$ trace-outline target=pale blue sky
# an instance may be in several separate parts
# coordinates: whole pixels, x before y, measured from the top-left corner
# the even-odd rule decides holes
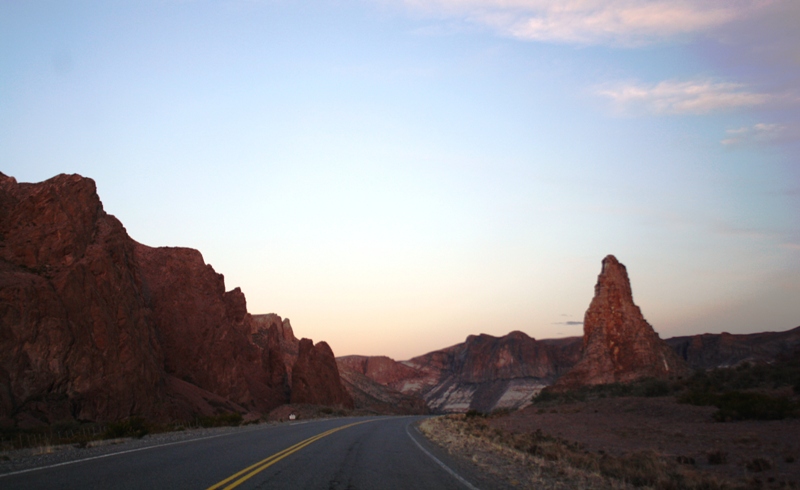
[[[800,4],[794,1],[628,0],[430,0],[249,1],[23,2],[0,0],[0,170],[24,182],[42,181],[59,173],[78,173],[96,180],[106,211],[120,218],[133,238],[148,245],[196,247],[226,280],[227,288],[242,287],[252,313],[274,312],[291,319],[297,335],[330,342],[336,354],[382,354],[404,359],[459,342],[470,334],[522,331],[539,338],[582,334],[581,322],[604,256],[612,252],[628,267],[637,304],[662,337],[701,332],[783,330],[800,325],[800,35]]]

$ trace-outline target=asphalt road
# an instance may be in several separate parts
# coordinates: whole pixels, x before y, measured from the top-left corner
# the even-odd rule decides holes
[[[257,430],[234,432],[217,437],[193,440],[128,452],[124,449],[109,456],[36,469],[16,474],[0,475],[0,489],[13,489],[223,489],[227,488],[248,489],[474,489],[476,475],[470,475],[425,440],[412,425],[422,417],[363,417],[325,420],[265,427]]]

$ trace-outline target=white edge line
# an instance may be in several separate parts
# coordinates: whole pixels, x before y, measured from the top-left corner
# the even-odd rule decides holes
[[[409,431],[410,423],[406,425],[406,432],[410,439],[416,444],[418,448],[440,466],[451,475],[464,485],[471,490],[479,490],[479,489],[466,480],[445,464],[428,451],[413,437]]]
[[[230,435],[238,432],[230,432],[228,433],[220,434],[185,440],[155,445],[139,448],[100,455],[82,459],[69,461],[40,467],[30,468],[2,474],[0,474],[0,478],[36,471],[74,464],[94,460],[125,454],[174,445],[210,439]]]
[[[214,435],[174,442],[155,445],[100,455],[82,459],[69,461],[46,466],[31,468],[0,474],[0,478],[42,470],[79,463],[94,460],[151,449],[192,442],[210,439],[239,433],[236,431]],[[306,420],[287,424],[290,426],[299,425],[316,421],[314,420]],[[272,426],[264,427],[264,429],[272,427]]]

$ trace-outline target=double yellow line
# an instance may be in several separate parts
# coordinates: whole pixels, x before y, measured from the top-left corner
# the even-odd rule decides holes
[[[353,423],[332,429],[314,436],[298,443],[271,456],[242,470],[210,487],[206,490],[215,490],[221,488],[225,485],[224,490],[233,489],[262,471],[281,460],[294,453],[319,440],[338,431],[368,422],[374,421],[375,419]]]

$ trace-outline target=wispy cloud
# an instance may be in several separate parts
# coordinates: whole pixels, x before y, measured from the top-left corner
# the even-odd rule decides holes
[[[799,128],[781,124],[773,124],[759,123],[749,127],[743,127],[726,130],[727,137],[720,142],[725,146],[730,147],[752,145],[758,145],[780,143],[790,141],[796,141],[800,140],[800,130]]]
[[[502,34],[529,40],[563,43],[633,45],[647,44],[684,35],[706,31],[747,16],[754,10],[772,2],[772,0],[729,0],[722,2],[715,0],[403,0],[405,4],[416,10],[440,16],[456,17],[466,21],[491,27]]]
[[[598,89],[598,94],[611,100],[617,110],[624,113],[648,113],[660,115],[679,114],[702,114],[763,105],[771,101],[774,96],[749,90],[742,84],[715,81],[703,79],[685,81],[669,80],[655,84],[625,83]]]
[[[557,325],[578,326],[584,324],[584,322],[580,321],[568,321],[564,322],[555,322],[552,324]]]

